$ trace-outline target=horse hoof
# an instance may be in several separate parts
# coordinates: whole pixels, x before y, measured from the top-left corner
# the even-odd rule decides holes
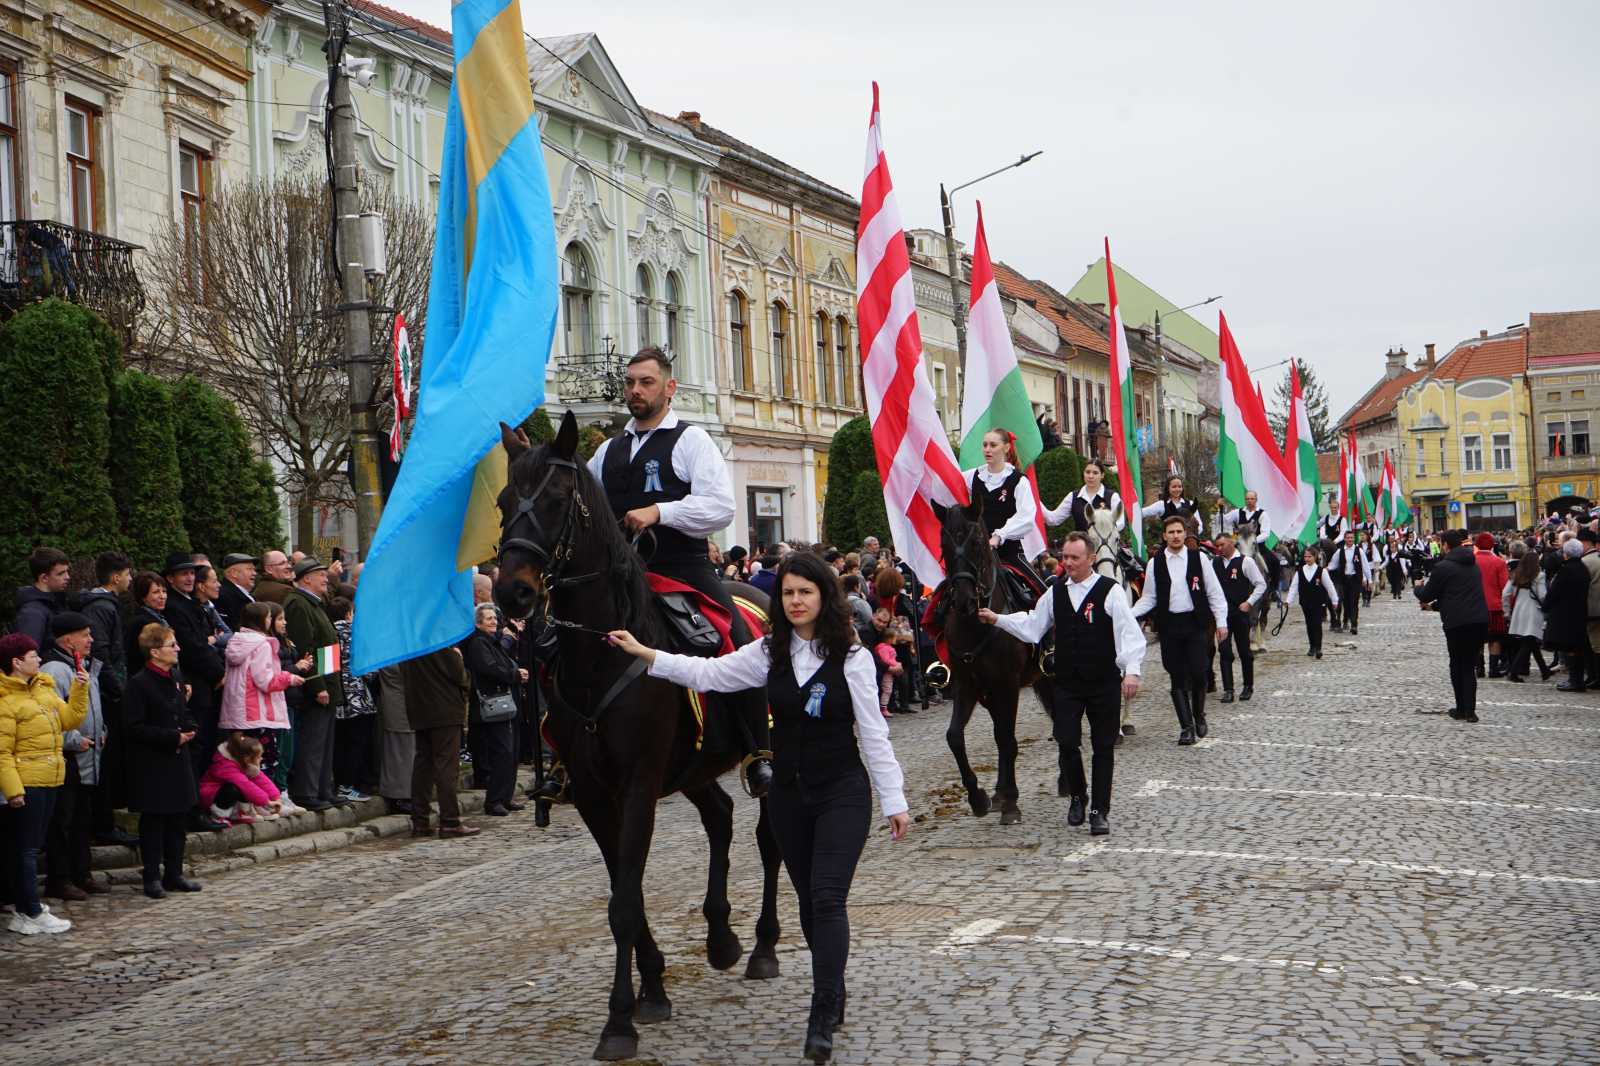
[[[631,1059],[637,1057],[638,1041],[637,1035],[623,1034],[606,1034],[601,1037],[593,1055],[594,1059],[602,1061],[617,1061]]]
[[[1013,825],[1022,822],[1022,816],[1019,808],[1011,807],[1002,810],[1000,821],[1000,825]]]
[[[663,995],[660,999],[642,999],[637,1002],[633,1018],[634,1022],[638,1024],[656,1024],[670,1020],[672,1013],[672,1006],[670,1000]]]
[[[759,948],[750,956],[745,975],[746,980],[769,980],[777,978],[780,974],[779,963],[775,953],[768,949],[764,950]]]
[[[991,801],[989,795],[980,788],[969,792],[969,803],[975,816],[984,817],[990,813],[991,807]]]
[[[736,934],[730,930],[720,934],[707,934],[707,953],[708,961],[712,968],[719,971],[724,971],[734,966],[743,955],[742,943]]]

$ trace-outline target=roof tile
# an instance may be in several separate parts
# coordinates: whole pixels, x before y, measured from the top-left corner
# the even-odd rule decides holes
[[[1534,359],[1578,355],[1600,355],[1600,310],[1588,310],[1552,313],[1532,313],[1529,317],[1529,358]]]
[[[1456,381],[1484,377],[1509,377],[1526,372],[1528,355],[1528,330],[1523,328],[1483,339],[1475,338],[1456,345],[1439,364],[1435,374],[1439,379]]]
[[[402,28],[413,30],[423,36],[448,47],[452,42],[452,35],[449,31],[425,22],[412,16],[375,2],[364,2],[359,9],[362,13]]]

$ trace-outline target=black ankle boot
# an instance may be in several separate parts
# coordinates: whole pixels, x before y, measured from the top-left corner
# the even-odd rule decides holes
[[[814,1063],[824,1063],[831,1059],[833,1047],[832,1033],[838,1022],[838,1000],[836,994],[816,992],[813,996],[804,1047],[803,1057]]]
[[[1178,741],[1179,745],[1192,745],[1195,741],[1194,722],[1188,693],[1174,689],[1171,694],[1180,727],[1180,736]]]

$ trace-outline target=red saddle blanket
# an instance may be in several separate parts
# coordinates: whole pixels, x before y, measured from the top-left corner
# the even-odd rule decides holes
[[[938,658],[948,665],[950,661],[947,642],[940,626],[936,622],[938,607],[944,587],[941,583],[930,596],[922,620],[922,625],[932,638]],[[1032,587],[1027,576],[1018,568],[1000,559],[1000,565],[1006,568],[1024,587]]]

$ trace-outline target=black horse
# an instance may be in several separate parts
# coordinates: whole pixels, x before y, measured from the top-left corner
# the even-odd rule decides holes
[[[739,763],[739,752],[699,752],[690,696],[681,688],[648,676],[641,661],[609,647],[603,635],[625,627],[650,646],[666,647],[666,633],[638,555],[621,534],[602,488],[576,456],[579,427],[569,411],[553,443],[533,448],[525,434],[502,425],[502,441],[508,456],[508,483],[497,502],[502,517],[500,575],[493,594],[500,607],[513,617],[544,616],[560,635],[550,675],[546,732],[566,763],[573,802],[604,857],[610,880],[609,922],[617,950],[608,1017],[593,1057],[603,1060],[633,1059],[639,1043],[635,1024],[665,1021],[672,1013],[663,980],[665,962],[647,924],[642,887],[659,798],[679,791],[697,808],[710,844],[708,885],[703,907],[708,962],[719,971],[733,967],[743,955],[741,942],[730,926],[727,886],[734,803],[716,779]],[[778,976],[776,892],[781,857],[763,803],[756,835],[764,870],[763,901],[746,978]],[[741,587],[740,594],[765,611],[768,601],[759,591]],[[637,1000],[631,977],[635,956],[641,981]]]
[[[994,792],[1000,802],[1002,826],[1022,821],[1015,770],[1019,746],[1016,731],[1020,690],[1032,684],[1048,716],[1052,703],[1036,649],[977,619],[978,608],[987,607],[999,614],[1032,608],[1032,602],[1013,602],[1005,581],[997,581],[998,564],[981,516],[981,505],[976,502],[967,507],[932,505],[941,525],[941,544],[948,575],[942,586],[940,607],[953,687],[952,715],[946,734],[974,815],[986,816],[991,808],[990,796],[980,785],[967,757],[964,731],[977,704],[983,704],[991,716],[998,757],[998,771]]]

